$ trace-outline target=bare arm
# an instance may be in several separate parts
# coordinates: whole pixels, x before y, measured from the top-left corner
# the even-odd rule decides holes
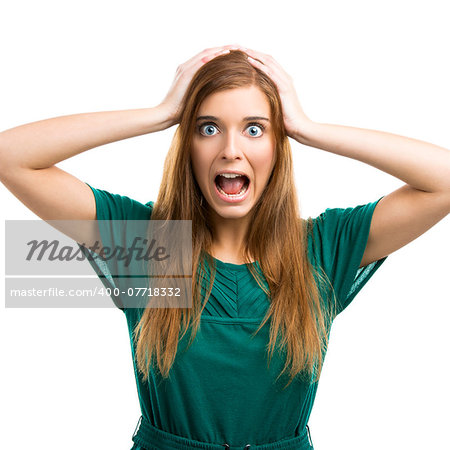
[[[205,63],[227,50],[231,45],[205,50],[178,67],[174,81],[162,103],[156,107],[130,110],[84,113],[58,117],[39,121],[11,128],[0,133],[0,181],[26,206],[43,220],[79,220],[94,221],[96,217],[96,208],[94,195],[88,185],[74,176],[55,166],[59,162],[96,147],[128,138],[162,130],[178,123],[185,92],[195,72]],[[90,225],[88,230],[72,229],[59,230],[81,243],[92,244],[99,240],[94,224]]]
[[[0,133],[0,180],[20,201],[43,220],[57,220],[61,222],[50,224],[77,242],[90,246],[97,242],[101,245],[101,241],[96,223],[96,207],[94,195],[88,185],[74,176],[59,168],[55,164],[94,147],[135,136],[160,130],[170,124],[170,118],[164,107],[121,111],[86,113],[52,118],[19,126]]]
[[[270,55],[247,49],[252,64],[266,73],[276,84],[283,103],[283,114],[286,131],[288,135],[302,144],[361,161],[405,181],[405,185],[383,197],[378,203],[372,217],[367,245],[359,267],[362,267],[392,253],[420,236],[450,213],[450,150],[424,141],[380,131],[339,125],[312,122],[305,114],[295,91],[292,79]]]
[[[141,135],[163,130],[179,122],[179,117],[183,104],[185,92],[193,76],[201,66],[212,59],[237,47],[233,45],[219,47],[207,48],[184,63],[178,66],[174,80],[165,98],[158,107],[128,110],[84,113],[58,117],[30,123],[9,129],[0,133],[0,178],[3,183],[7,173],[18,168],[35,169],[44,169],[49,168],[55,164],[90,149],[113,142]]]
[[[30,123],[6,130],[0,133],[0,159],[2,168],[0,172],[3,178],[6,172],[20,168],[29,169],[44,169],[92,148],[132,137],[159,131],[169,127],[174,122],[165,106],[161,105],[151,108],[129,110],[83,113],[57,117]]]

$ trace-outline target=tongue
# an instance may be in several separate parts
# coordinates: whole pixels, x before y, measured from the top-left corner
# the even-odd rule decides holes
[[[231,195],[239,193],[243,186],[246,180],[246,177],[242,176],[241,176],[234,178],[226,178],[222,176],[218,176],[218,184],[223,191],[227,194]]]

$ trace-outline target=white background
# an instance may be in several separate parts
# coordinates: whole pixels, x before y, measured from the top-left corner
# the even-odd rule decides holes
[[[234,42],[272,55],[293,77],[304,111],[314,121],[382,130],[427,141],[450,149],[449,115],[450,89],[448,6],[446,1],[324,1],[228,2],[73,1],[24,1],[4,2],[0,12],[1,71],[0,130],[55,116],[95,111],[143,108],[158,105],[169,89],[177,66],[205,48]],[[408,449],[449,449],[448,422],[450,401],[447,327],[450,310],[448,250],[450,221],[448,216],[422,236],[391,255],[333,326],[330,345],[309,423],[315,450]],[[140,414],[125,317],[118,309],[9,309],[1,308],[2,354],[2,413],[6,413],[0,445],[4,449],[128,449]],[[402,186],[404,182],[367,164],[292,142],[302,217],[315,216],[328,207],[347,207],[373,201]],[[98,188],[146,202],[157,198],[164,158],[174,132],[175,128],[106,145],[61,162],[58,166]],[[38,219],[1,184],[1,236],[6,219]]]

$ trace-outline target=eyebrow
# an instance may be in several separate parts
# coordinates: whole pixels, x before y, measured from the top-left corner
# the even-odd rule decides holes
[[[264,120],[269,122],[270,121],[268,118],[260,116],[248,116],[244,118],[243,121],[258,120]],[[214,116],[208,115],[204,116],[199,116],[196,120],[196,121],[205,120],[211,120],[220,121],[220,119]]]

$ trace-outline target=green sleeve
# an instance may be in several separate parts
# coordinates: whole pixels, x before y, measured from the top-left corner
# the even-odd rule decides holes
[[[151,216],[154,202],[149,202],[145,204],[139,202],[126,196],[111,193],[105,190],[94,188],[86,183],[92,190],[95,198],[97,219],[103,248],[115,249],[119,247],[128,248],[135,237],[145,238],[146,225]],[[138,292],[128,288],[143,287],[142,281],[147,276],[137,261],[125,262],[124,258],[112,257],[104,258],[82,245],[77,244],[86,257],[105,287],[111,289],[111,297],[115,305],[124,312],[132,303],[133,297],[128,295],[129,292]]]
[[[376,201],[347,208],[328,208],[317,217],[313,219],[313,243],[312,250],[316,264],[320,264],[332,285],[336,296],[336,313],[338,314],[345,309],[387,258],[386,256],[363,267],[359,268],[368,240],[372,216],[377,204],[383,196]]]

